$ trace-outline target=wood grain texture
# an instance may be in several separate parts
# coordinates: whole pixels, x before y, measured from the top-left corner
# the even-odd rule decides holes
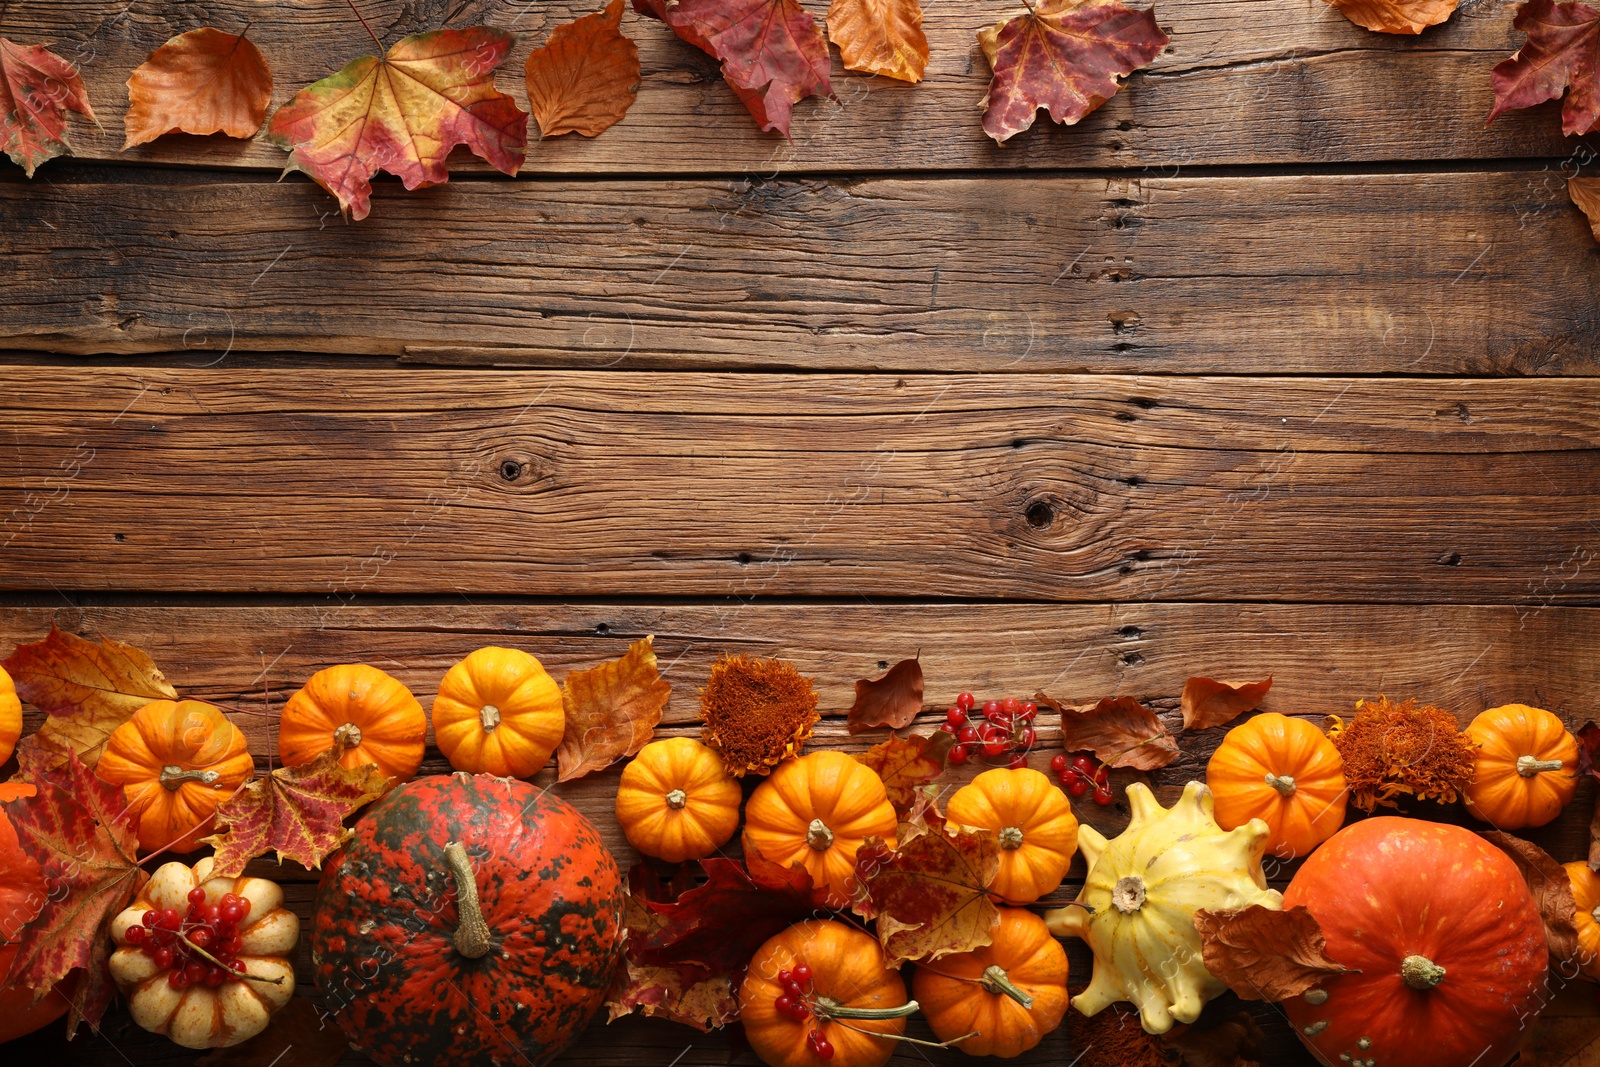
[[[719,77],[716,64],[656,22],[629,11],[622,27],[639,44],[644,77],[636,103],[622,123],[593,140],[570,136],[531,145],[525,172],[552,173],[688,172],[754,174],[895,169],[1148,167],[1166,175],[1185,165],[1561,157],[1579,146],[1562,138],[1555,105],[1515,113],[1484,126],[1493,100],[1488,71],[1520,46],[1508,5],[1468,4],[1447,23],[1414,40],[1365,32],[1317,0],[1286,0],[1265,11],[1255,0],[1160,0],[1156,14],[1173,39],[1170,49],[1121,93],[1075,128],[1057,127],[1041,116],[1033,130],[1001,148],[982,136],[978,114],[990,75],[974,34],[1007,12],[982,0],[943,0],[929,6],[924,24],[933,54],[926,82],[914,87],[845,73],[834,55],[834,100],[809,100],[797,108],[792,142],[761,133]],[[105,129],[75,119],[71,134],[79,155],[97,159],[280,169],[285,153],[263,142],[173,136],[121,153],[128,73],[168,37],[204,23],[235,31],[248,22],[275,75],[274,106],[281,106],[300,88],[374,48],[343,4],[312,2],[270,4],[225,0],[197,10],[157,0],[55,0],[9,6],[2,29],[13,40],[54,40],[60,53],[79,64]],[[556,25],[599,8],[600,3],[511,0],[371,0],[361,6],[387,46],[410,32],[485,21],[524,35],[498,77],[500,87],[526,105],[521,64]],[[487,169],[462,152],[456,164],[462,172]],[[826,4],[806,5],[820,20]]]
[[[1594,375],[1600,365],[1600,254],[1556,170],[1530,172],[1226,178],[1001,177],[803,182],[459,182],[410,194],[385,185],[368,220],[345,226],[308,184],[0,182],[0,248],[10,269],[0,346],[78,353],[187,352],[198,367],[244,350],[382,354],[419,361],[571,366],[1197,373],[1338,373]]]

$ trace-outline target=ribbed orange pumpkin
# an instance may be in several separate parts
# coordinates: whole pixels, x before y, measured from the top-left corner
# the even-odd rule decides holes
[[[410,780],[416,774],[424,754],[427,724],[422,706],[403,684],[378,668],[363,664],[344,664],[318,671],[286,702],[280,718],[279,757],[284,766],[300,766],[312,761],[337,743],[345,747],[340,763],[350,768],[373,764],[396,784]]]
[[[4,668],[0,666],[0,763],[7,761],[12,754],[22,729],[21,704],[16,692],[13,680]]]
[[[1578,936],[1580,952],[1580,964],[1584,973],[1594,978],[1600,978],[1600,875],[1593,871],[1586,861],[1567,862],[1564,866],[1570,880],[1575,901],[1574,925]]]
[[[1463,732],[1480,747],[1475,758],[1475,776],[1465,795],[1468,813],[1505,831],[1544,825],[1555,819],[1576,794],[1577,743],[1560,718],[1545,710],[1520,704],[1511,704],[1483,711]]]
[[[1078,822],[1064,793],[1041,772],[1027,768],[995,768],[982,773],[950,797],[945,816],[950,823],[998,831],[1000,842],[1000,867],[991,889],[1010,904],[1026,904],[1037,900],[1060,885],[1077,849]]]
[[[4,811],[0,808],[0,868],[8,873],[0,882],[0,979],[9,972],[19,947],[16,940],[23,925],[36,915],[49,890],[37,862],[21,849],[14,828]],[[76,978],[69,978],[51,990],[35,1005],[32,989],[20,988],[0,988],[0,1044],[32,1032],[62,1016],[70,1005],[64,992]],[[30,783],[0,783],[0,803],[34,796],[37,790]]]
[[[1024,908],[1001,908],[999,925],[992,931],[992,944],[968,952],[948,955],[918,966],[913,977],[913,995],[939,1041],[948,1041],[976,1032],[957,1046],[971,1055],[1012,1058],[1037,1046],[1045,1035],[1059,1028],[1068,1004],[1068,959],[1062,946],[1054,937],[1043,919]]]
[[[616,817],[630,843],[643,854],[676,863],[708,857],[729,840],[738,827],[742,791],[715,750],[691,738],[679,737],[654,741],[646,745],[623,770],[615,802]]]
[[[485,773],[501,777],[528,778],[539,772],[559,744],[565,728],[565,713],[560,688],[533,655],[514,649],[493,646],[477,649],[452,667],[442,679],[431,711],[436,744],[454,768],[471,773]]]
[[[253,774],[254,766],[244,734],[215,706],[195,700],[173,701],[159,700],[145,705],[111,734],[94,771],[101,780],[123,788],[130,815],[137,820],[140,849],[152,851],[172,845],[175,852],[191,852],[200,847],[200,834],[190,833],[209,819],[216,808]]]
[[[1347,796],[1342,760],[1336,747],[1313,723],[1276,713],[1261,713],[1230,730],[1207,764],[1207,784],[1213,793],[1215,818],[1219,826],[1229,831],[1259,817],[1269,826],[1268,852],[1281,858],[1303,858],[1340,829],[1346,816]]]

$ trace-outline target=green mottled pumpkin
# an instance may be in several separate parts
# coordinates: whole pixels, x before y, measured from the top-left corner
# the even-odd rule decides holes
[[[587,1025],[600,1007],[619,953],[624,890],[614,861],[591,823],[567,803],[521,781],[484,775],[457,774],[416,779],[391,791],[357,823],[352,840],[325,865],[312,920],[312,959],[321,996],[354,1046],[384,1067],[503,1063],[543,1067]]]

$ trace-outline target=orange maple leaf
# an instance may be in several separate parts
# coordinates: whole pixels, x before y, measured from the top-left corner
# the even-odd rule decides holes
[[[637,753],[651,737],[670,695],[670,686],[658,673],[652,635],[634,643],[624,656],[591,669],[571,672],[562,686],[566,717],[565,732],[557,752],[560,782],[565,782],[604,768],[620,758]]]
[[[1457,8],[1459,0],[1324,0],[1342,12],[1349,21],[1369,30],[1392,34],[1419,34],[1427,27],[1445,22]]]
[[[1001,915],[987,892],[999,868],[999,842],[994,830],[926,831],[884,856],[882,838],[868,838],[857,857],[855,910],[865,918],[876,919],[879,938],[892,965],[907,960],[932,960],[947,954],[966,952],[992,943],[992,932]]]
[[[587,15],[553,30],[545,46],[529,54],[525,67],[529,103],[542,137],[553,137],[573,131],[592,138],[622,119],[637,96],[641,72],[636,44],[620,32],[623,0],[612,0],[602,13]]]
[[[827,17],[828,38],[838,46],[846,69],[880,75],[912,83],[923,80],[930,54],[928,42],[922,28],[923,13],[918,0],[832,0]]]
[[[174,132],[208,135],[220,132],[234,138],[251,138],[261,127],[272,92],[271,73],[259,49],[245,37],[206,27],[174,36],[151,54],[128,78],[130,106],[125,118],[126,149]]]
[[[0,151],[4,151],[31,178],[39,164],[72,150],[66,138],[65,112],[72,110],[98,123],[90,106],[82,80],[73,65],[42,46],[20,46],[0,36]]]

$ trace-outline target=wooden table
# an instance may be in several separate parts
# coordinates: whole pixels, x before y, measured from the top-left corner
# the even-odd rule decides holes
[[[1377,692],[1425,697],[1462,717],[1516,699],[1584,721],[1600,696],[1600,255],[1564,185],[1591,150],[1561,136],[1555,106],[1508,114],[1486,129],[1492,65],[1518,47],[1508,6],[1469,0],[1448,24],[1413,39],[1368,34],[1316,0],[1161,0],[1172,48],[1079,127],[1038,126],[1000,148],[977,125],[987,72],[973,33],[1010,9],[973,0],[927,2],[930,76],[915,88],[834,72],[837,100],[802,104],[790,142],[759,134],[708,58],[632,13],[644,83],[628,119],[599,138],[535,143],[516,181],[461,157],[448,185],[412,194],[381,181],[370,218],[352,225],[269,144],[176,136],[121,153],[127,73],[164,39],[201,23],[249,31],[275,69],[275,104],[370,47],[343,4],[61,0],[0,8],[0,33],[78,61],[104,129],[73,119],[77,159],[49,162],[33,181],[0,167],[6,463],[0,470],[0,651],[59,626],[145,647],[185,694],[264,711],[241,719],[263,767],[273,752],[275,709],[318,667],[362,659],[397,674],[428,704],[443,670],[477,645],[506,642],[536,653],[558,676],[652,634],[675,692],[662,733],[696,733],[697,689],[719,650],[784,656],[818,681],[824,745],[860,749],[841,724],[854,681],[920,650],[933,725],[955,693],[1135,694],[1171,714],[1186,676],[1275,677],[1268,708],[1320,717]],[[484,21],[524,34],[498,84],[522,101],[521,58],[589,4],[462,0],[363,0],[386,45],[412,31]],[[562,1063],[722,1065],[736,1045],[664,1022],[632,1019],[591,1030]],[[121,1012],[66,1047],[53,1027],[24,1045],[63,1062],[190,1063],[193,1055],[137,1030]],[[610,818],[613,771],[560,790],[593,815],[625,865],[635,860]],[[1565,861],[1586,853],[1591,786],[1559,823],[1530,835]],[[1216,729],[1187,739],[1184,759],[1150,777],[1169,803],[1221,738]],[[1261,1007],[1270,1064],[1309,1062],[1277,1014]],[[1068,1063],[1081,1051],[1062,1030],[1021,1063]],[[307,915],[314,873],[271,870]],[[1113,834],[1126,815],[1086,805],[1079,814]],[[1073,948],[1074,984],[1087,978],[1088,954]]]

